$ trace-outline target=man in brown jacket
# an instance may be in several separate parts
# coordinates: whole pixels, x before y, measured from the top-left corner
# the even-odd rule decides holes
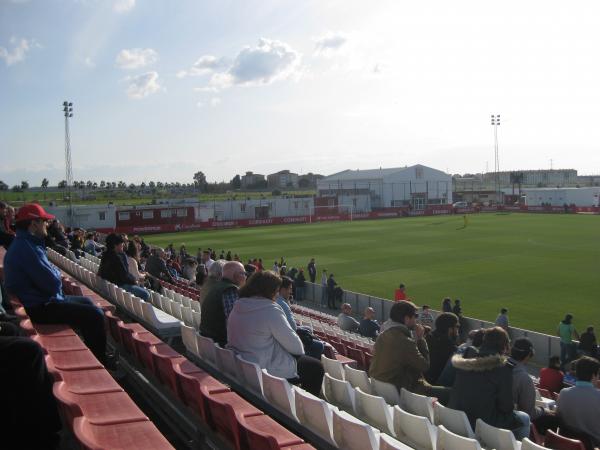
[[[395,385],[399,391],[403,388],[418,394],[436,397],[443,405],[448,401],[450,389],[445,387],[431,385],[425,380],[423,373],[428,370],[430,364],[427,343],[424,338],[424,328],[417,321],[417,308],[412,302],[403,301],[394,304],[390,312],[390,319],[383,333],[378,336],[374,349],[374,356],[370,366],[369,374],[372,378]],[[411,329],[414,334],[414,339],[411,333]]]

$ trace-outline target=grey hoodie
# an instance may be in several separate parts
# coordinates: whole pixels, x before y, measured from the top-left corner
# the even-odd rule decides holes
[[[257,363],[262,369],[267,369],[269,374],[288,379],[297,377],[296,358],[292,355],[303,355],[304,351],[302,343],[299,337],[290,326],[282,309],[275,303],[269,299],[260,297],[250,297],[237,300],[228,318],[227,327],[228,347],[248,361]]]

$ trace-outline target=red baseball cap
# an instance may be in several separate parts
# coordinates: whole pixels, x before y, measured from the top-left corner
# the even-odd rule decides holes
[[[35,203],[31,203],[22,206],[18,211],[15,218],[16,222],[24,221],[26,220],[43,219],[47,220],[56,218],[55,216],[50,214],[45,211],[41,205]]]

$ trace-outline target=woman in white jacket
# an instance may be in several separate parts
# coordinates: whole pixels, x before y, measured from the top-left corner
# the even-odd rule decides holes
[[[257,363],[261,368],[266,369],[269,374],[286,379],[317,396],[321,388],[324,371],[320,360],[304,355],[303,343],[289,324],[283,311],[275,301],[281,282],[280,276],[270,271],[261,271],[253,274],[239,292],[239,296],[229,316],[227,325],[228,347],[240,355],[246,360]]]

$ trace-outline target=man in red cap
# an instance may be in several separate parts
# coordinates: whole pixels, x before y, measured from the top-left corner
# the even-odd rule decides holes
[[[67,296],[63,294],[60,270],[48,260],[44,243],[47,235],[47,221],[55,218],[49,214],[38,204],[26,204],[19,209],[16,218],[16,237],[5,255],[4,266],[5,288],[16,296],[23,305],[32,322],[44,324],[64,323],[79,329],[88,347],[102,363],[106,362],[106,338],[104,328],[104,316],[102,310],[94,305],[90,298],[78,296]]]

